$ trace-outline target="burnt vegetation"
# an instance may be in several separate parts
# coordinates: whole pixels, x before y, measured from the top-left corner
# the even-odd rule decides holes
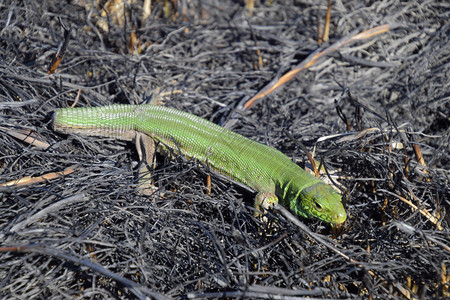
[[[258,1],[252,10],[241,1],[153,1],[148,11],[144,1],[84,1],[4,1],[0,2],[0,260],[0,298],[92,298],[96,299],[171,298],[309,298],[441,299],[450,297],[449,171],[450,59],[450,5],[444,1],[345,1],[332,5],[329,42],[318,43],[318,23],[323,28],[328,1]],[[301,220],[312,231],[308,233],[283,214],[271,210],[264,219],[254,217],[253,193],[213,174],[210,194],[205,184],[209,168],[183,157],[158,156],[153,176],[155,192],[148,196],[140,194],[136,176],[138,156],[132,143],[102,138],[56,134],[51,127],[51,114],[56,108],[72,106],[98,106],[118,103],[139,104],[152,100],[205,118],[280,150],[300,164],[309,163],[303,148],[314,153],[317,161],[323,161],[342,194],[349,217],[343,227],[336,230],[318,220]],[[389,31],[341,47],[298,74],[275,91],[244,110],[242,105],[276,78],[292,70],[318,48],[325,49],[340,39],[389,23]]]

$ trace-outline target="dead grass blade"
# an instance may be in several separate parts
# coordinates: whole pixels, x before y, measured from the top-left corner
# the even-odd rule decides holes
[[[260,100],[275,91],[286,83],[293,79],[297,74],[306,69],[307,69],[315,64],[322,58],[336,51],[340,48],[352,42],[370,38],[380,34],[385,33],[398,27],[398,24],[385,24],[357,34],[347,36],[325,49],[320,48],[312,53],[301,63],[296,67],[284,75],[279,78],[276,78],[268,84],[257,94],[243,104],[243,109],[248,109]]]

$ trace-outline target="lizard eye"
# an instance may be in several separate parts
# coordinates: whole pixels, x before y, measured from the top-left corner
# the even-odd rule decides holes
[[[318,203],[316,202],[315,204],[317,212],[318,211],[322,211],[323,210],[322,206]]]

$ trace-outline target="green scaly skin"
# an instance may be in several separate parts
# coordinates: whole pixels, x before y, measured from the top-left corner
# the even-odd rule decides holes
[[[135,140],[138,133],[147,135],[171,149],[176,153],[180,152],[187,157],[196,159],[210,166],[214,171],[250,187],[258,192],[256,203],[257,207],[266,206],[279,202],[297,215],[308,218],[315,217],[328,223],[339,224],[345,222],[347,215],[342,203],[340,195],[332,188],[319,179],[310,174],[291,161],[286,155],[275,149],[249,139],[206,120],[191,114],[167,107],[151,105],[112,105],[103,107],[87,108],[68,108],[55,111],[53,123],[54,130],[65,133],[78,133],[84,135],[104,136],[122,140]]]

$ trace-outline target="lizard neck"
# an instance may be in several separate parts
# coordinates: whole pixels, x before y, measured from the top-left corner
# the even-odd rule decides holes
[[[301,168],[297,165],[293,163],[293,166],[286,170],[283,175],[279,179],[276,185],[276,193],[280,201],[285,207],[289,207],[290,209],[303,217],[308,217],[308,214],[302,211],[297,209],[297,202],[299,201],[301,192],[306,188],[313,185],[318,182],[322,182],[321,180],[315,177]]]

